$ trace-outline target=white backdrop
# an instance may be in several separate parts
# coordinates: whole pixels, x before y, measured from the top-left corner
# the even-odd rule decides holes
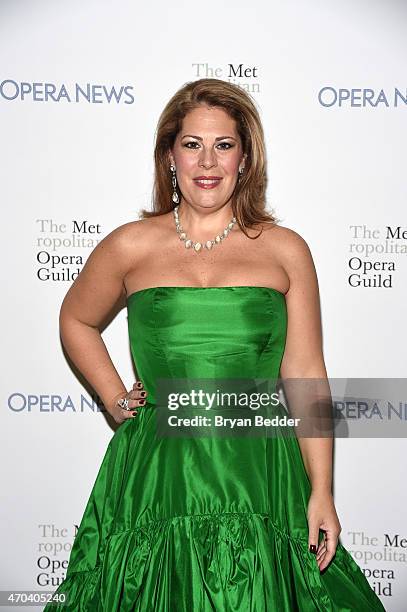
[[[63,296],[95,244],[118,225],[137,218],[139,209],[151,203],[154,132],[159,114],[171,95],[185,82],[208,76],[229,79],[248,90],[258,102],[266,134],[269,169],[268,201],[283,224],[303,235],[312,250],[319,278],[323,316],[325,360],[330,377],[405,377],[406,239],[387,239],[387,228],[403,228],[405,200],[406,85],[405,74],[407,6],[400,0],[265,1],[222,3],[210,0],[200,7],[182,1],[146,3],[72,0],[64,4],[42,0],[1,0],[0,85],[3,299],[3,352],[1,452],[2,477],[1,534],[1,590],[53,590],[64,575],[70,547],[112,431],[102,414],[88,406],[92,398],[67,363],[59,340],[58,313]],[[392,439],[337,439],[335,458],[335,500],[343,530],[341,536],[389,611],[405,611],[407,596],[404,511],[406,506],[404,438]],[[127,332],[126,312],[122,310],[102,335],[128,389],[134,382]],[[386,262],[382,270],[369,270],[360,286],[352,286],[350,260],[355,254],[362,263]],[[372,100],[363,104],[363,94]]]

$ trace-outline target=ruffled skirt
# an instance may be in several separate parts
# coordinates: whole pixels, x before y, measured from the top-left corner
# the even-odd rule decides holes
[[[155,426],[154,410],[147,404],[134,419],[128,420],[119,427],[109,443],[92,490],[73,545],[65,578],[55,593],[66,597],[66,603],[48,604],[44,611],[83,612],[205,612],[209,611],[230,612],[381,612],[385,609],[349,552],[339,542],[334,559],[321,574],[314,554],[308,551],[307,503],[311,490],[296,438],[157,438]]]

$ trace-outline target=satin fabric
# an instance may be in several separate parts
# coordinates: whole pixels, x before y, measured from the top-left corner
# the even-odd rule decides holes
[[[320,573],[315,556],[308,549],[307,504],[311,490],[297,438],[293,437],[221,437],[181,438],[158,437],[156,431],[157,378],[277,378],[285,346],[287,327],[287,309],[284,295],[275,289],[252,286],[227,287],[154,287],[138,291],[128,296],[127,305],[130,346],[139,377],[148,393],[146,406],[139,409],[138,416],[124,422],[111,438],[92,490],[71,552],[66,577],[56,593],[67,593],[69,604],[63,606],[47,605],[45,610],[83,611],[238,612],[365,612],[384,611],[383,606],[349,552],[339,542],[334,559],[324,572]]]

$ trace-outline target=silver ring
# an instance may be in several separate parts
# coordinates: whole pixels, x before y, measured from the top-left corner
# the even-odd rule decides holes
[[[118,405],[123,409],[130,412],[131,408],[129,408],[129,402],[128,398],[120,398],[117,402]]]

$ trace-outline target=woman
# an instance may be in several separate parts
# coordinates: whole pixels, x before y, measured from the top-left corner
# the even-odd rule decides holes
[[[159,120],[155,151],[154,212],[143,211],[143,218],[116,228],[96,247],[64,299],[60,314],[61,337],[68,354],[102,399],[108,411],[120,425],[109,444],[81,522],[70,557],[66,578],[57,591],[69,599],[63,610],[253,611],[371,611],[384,609],[361,570],[338,540],[341,529],[332,497],[332,438],[260,437],[158,437],[156,427],[158,379],[185,378],[282,378],[327,379],[322,350],[318,285],[312,257],[305,241],[295,232],[279,225],[265,209],[266,167],[263,132],[254,101],[239,87],[216,79],[202,79],[183,86],[168,103]],[[99,331],[102,321],[123,297],[127,305],[131,349],[140,379],[128,393],[110,358]]]

